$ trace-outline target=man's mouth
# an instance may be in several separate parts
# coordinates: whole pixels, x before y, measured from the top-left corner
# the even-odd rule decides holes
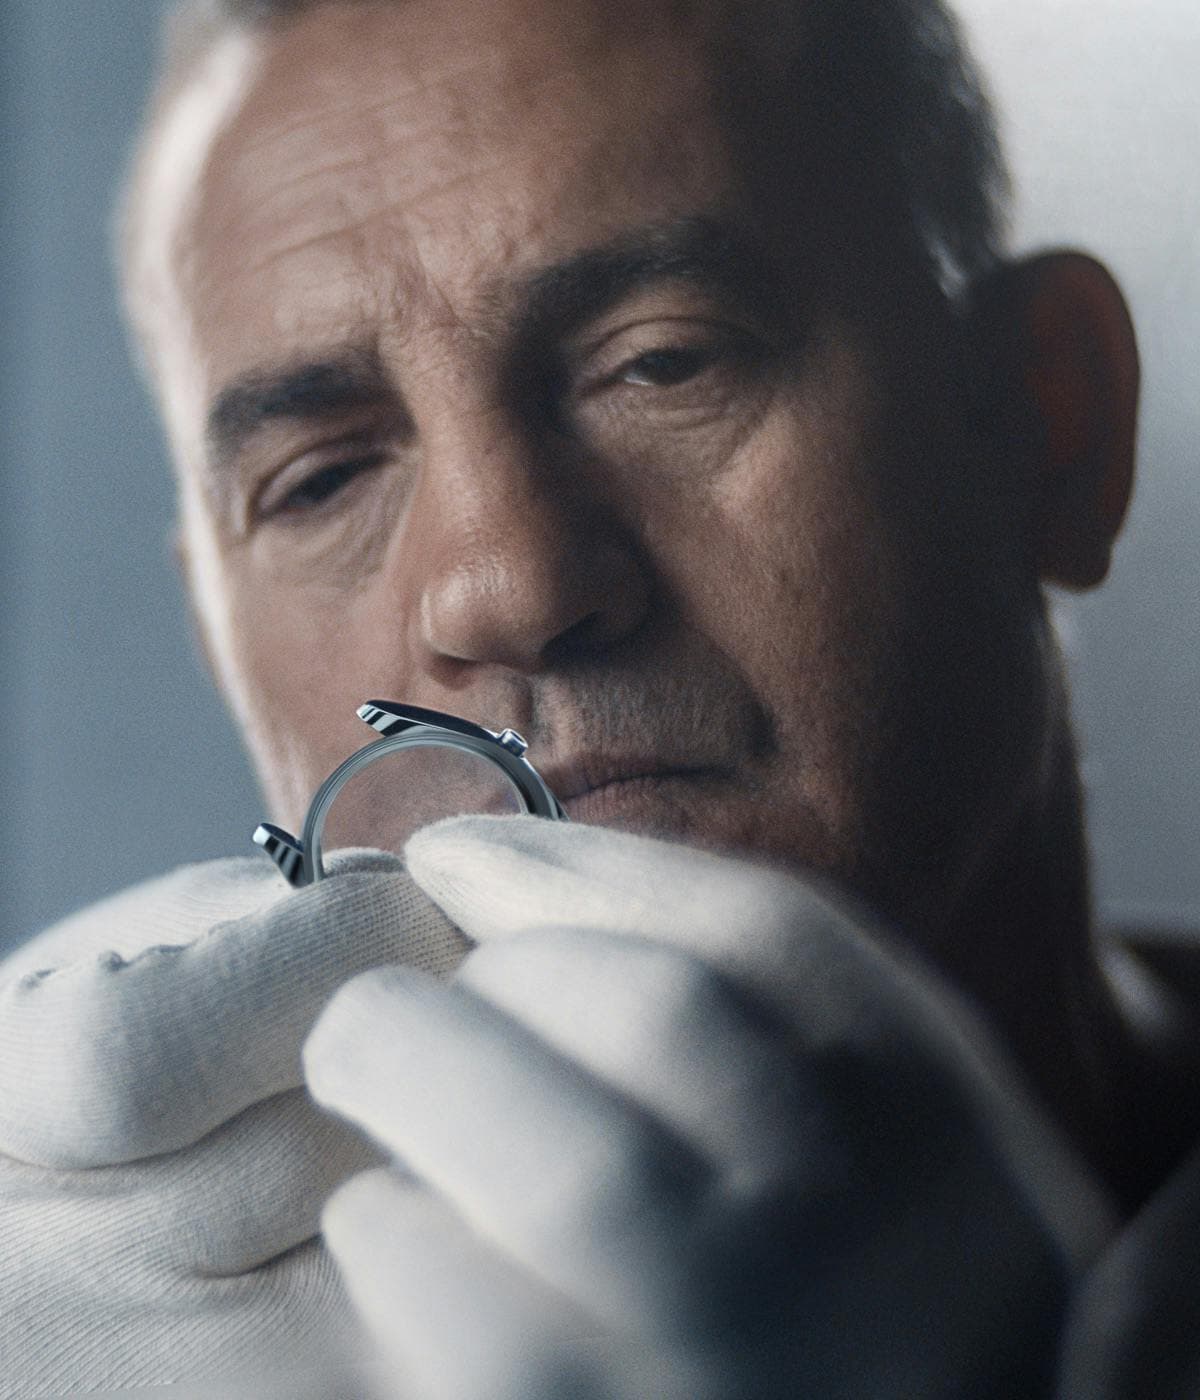
[[[611,758],[599,757],[538,769],[573,821],[594,824],[642,824],[645,819],[660,816],[664,803],[679,797],[686,785],[696,785],[718,778],[722,773],[716,766],[668,763],[656,758]]]

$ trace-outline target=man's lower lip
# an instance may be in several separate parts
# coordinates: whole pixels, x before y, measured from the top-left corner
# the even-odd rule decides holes
[[[654,815],[668,791],[703,775],[697,770],[677,770],[619,778],[601,784],[573,797],[563,799],[563,805],[572,821],[591,824],[620,823]]]

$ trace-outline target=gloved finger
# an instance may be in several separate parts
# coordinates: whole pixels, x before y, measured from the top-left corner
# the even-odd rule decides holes
[[[318,1234],[320,1211],[330,1192],[353,1173],[378,1164],[381,1154],[356,1131],[317,1109],[302,1090],[291,1090],[251,1107],[192,1147],[136,1164],[63,1172],[0,1159],[0,1187],[5,1203],[5,1225],[0,1252],[33,1285],[43,1260],[51,1272],[44,1282],[59,1296],[103,1298],[124,1291],[163,1292],[204,1279],[231,1279],[258,1269]]]
[[[481,945],[541,929],[571,927],[583,933],[624,934],[681,948],[717,968],[787,1024],[811,1054],[862,1064],[872,1079],[889,1067],[926,1086],[929,1099],[955,1098],[994,1138],[1074,1259],[1084,1262],[1095,1256],[1110,1229],[1112,1206],[1064,1136],[1021,1085],[977,1014],[932,969],[859,910],[794,876],[736,859],[624,832],[530,817],[471,816],[449,818],[413,834],[404,850],[410,875],[470,938]]]
[[[415,833],[404,848],[411,876],[471,939],[483,943],[541,929],[569,927],[587,933],[621,934],[682,948],[721,969],[788,1016],[801,1004],[810,1012],[805,1029],[813,1039],[821,1036],[823,1023],[833,1029],[875,1018],[875,1009],[863,1005],[862,978],[879,956],[850,917],[823,898],[816,889],[780,872],[699,850],[613,830],[539,819],[470,816],[447,819]],[[841,975],[853,963],[854,977]]]
[[[0,1314],[0,1400],[66,1399],[86,1395],[204,1400],[332,1400],[332,1396],[363,1396],[363,1389],[275,1387],[253,1382],[283,1369],[336,1377],[350,1370],[346,1339],[353,1331],[353,1313],[334,1262],[316,1238],[241,1277],[189,1282],[186,1288],[167,1288],[160,1277],[140,1296],[130,1290],[129,1255],[92,1271],[90,1292],[36,1291],[24,1278],[17,1296],[7,1298]],[[164,1377],[208,1376],[210,1384],[161,1386]]]
[[[290,1090],[248,1108],[196,1145],[152,1162],[110,1169],[130,1172],[144,1201],[156,1201],[152,1229],[159,1234],[164,1260],[182,1275],[230,1279],[262,1267],[319,1234],[320,1213],[331,1192],[355,1173],[380,1164],[380,1151],[359,1133],[320,1110],[304,1090]],[[157,1173],[161,1172],[162,1190],[156,1190]]]
[[[187,865],[118,892],[66,917],[22,944],[0,962],[0,981],[5,982],[27,974],[111,952],[129,959],[149,947],[190,943],[219,924],[262,910],[288,896],[290,889],[273,864],[260,856],[226,858]]]
[[[464,1222],[447,1202],[389,1169],[357,1175],[332,1197],[322,1218],[325,1238],[359,1316],[395,1383],[384,1394],[411,1400],[563,1400],[586,1400],[595,1394],[578,1341],[593,1325],[568,1301],[519,1268]]]
[[[308,1085],[317,1101],[359,1123],[409,1169],[444,1195],[515,1262],[614,1324],[655,1317],[675,1296],[690,1264],[688,1223],[704,1209],[712,1182],[712,1171],[670,1130],[464,987],[439,983],[405,969],[389,968],[362,975],[340,991],[323,1014],[304,1049]]]
[[[336,988],[365,968],[401,961],[444,974],[456,967],[469,944],[392,860],[389,874],[378,873],[379,857],[371,857],[373,874],[346,870],[255,913],[216,927],[187,946],[151,948],[129,961],[114,954],[23,977],[0,990],[0,1149],[22,1160],[60,1167],[89,1167],[166,1153],[197,1140],[247,1106],[301,1083],[300,1046],[321,1008]]]
[[[561,929],[480,946],[469,954],[456,979],[673,1128],[721,1172],[727,1191],[753,1193],[816,1165],[825,1133],[819,1096],[782,1027],[738,993],[726,978],[692,955],[641,940]]]

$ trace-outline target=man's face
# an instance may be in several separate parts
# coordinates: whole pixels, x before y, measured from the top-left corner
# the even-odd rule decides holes
[[[326,6],[265,37],[186,98],[221,115],[193,181],[150,208],[146,237],[162,244],[172,288],[155,344],[182,479],[183,535],[198,615],[221,683],[240,719],[276,819],[297,825],[316,784],[367,735],[353,712],[368,697],[406,701],[517,729],[573,817],[784,857],[839,876],[889,908],[937,920],[980,849],[1012,821],[1027,791],[1039,729],[1035,614],[1009,511],[980,496],[979,450],[926,400],[936,387],[912,367],[926,338],[854,288],[855,234],[799,172],[820,170],[820,133],[782,150],[770,102],[735,90],[732,37],[700,8],[531,0],[415,0],[399,5]]]

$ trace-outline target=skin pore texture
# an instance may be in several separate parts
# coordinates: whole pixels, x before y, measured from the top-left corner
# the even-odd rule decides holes
[[[365,737],[354,710],[367,697],[393,698],[516,729],[572,816],[796,864],[860,898],[978,998],[1076,1140],[1131,1200],[1160,1170],[1117,1139],[1153,1071],[1122,1027],[1091,950],[1079,799],[1055,650],[1046,623],[1039,579],[1098,582],[1125,505],[1127,472],[1044,478],[1046,464],[1081,458],[1077,440],[1015,425],[1005,367],[986,370],[1000,406],[985,414],[963,368],[989,338],[956,320],[879,233],[855,229],[836,197],[841,172],[823,169],[820,123],[837,117],[815,94],[799,104],[819,125],[793,147],[777,143],[789,37],[753,7],[777,58],[756,63],[757,89],[730,93],[728,54],[755,43],[720,7],[479,0],[314,6],[289,24],[220,37],[161,116],[143,187],[134,293],[179,468],[182,548],[205,651],[243,731],[275,819],[296,829],[315,786]],[[1064,267],[1081,282],[1073,302],[1106,326],[1118,320],[1096,269],[1079,259],[1003,284],[995,306],[1040,305],[1039,276],[1061,294]],[[1059,423],[1058,331],[1029,318],[1044,372],[1031,384],[1034,410]]]

